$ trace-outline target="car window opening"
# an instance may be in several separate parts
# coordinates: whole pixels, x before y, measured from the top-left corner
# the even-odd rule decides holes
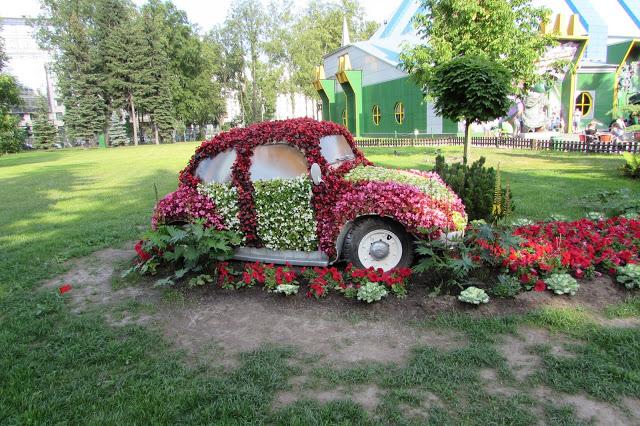
[[[337,167],[346,161],[353,160],[355,156],[345,137],[341,135],[331,135],[320,138],[320,146],[322,155],[333,168]]]

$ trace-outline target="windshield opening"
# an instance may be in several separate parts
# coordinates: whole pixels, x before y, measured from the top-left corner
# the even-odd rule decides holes
[[[320,143],[321,153],[331,167],[336,168],[346,161],[353,160],[355,156],[345,137],[341,135],[331,135],[320,138]]]

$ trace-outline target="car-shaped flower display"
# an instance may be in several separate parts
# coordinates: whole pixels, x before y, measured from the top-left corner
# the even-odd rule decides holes
[[[261,123],[221,133],[210,140],[203,142],[180,175],[179,189],[160,200],[154,211],[152,225],[184,223],[198,219],[204,220],[207,226],[238,231],[243,237],[243,246],[236,249],[235,258],[239,260],[324,266],[339,260],[349,261],[357,267],[390,269],[409,266],[413,259],[413,241],[417,238],[438,238],[443,235],[462,231],[468,221],[462,202],[434,172],[398,170],[374,166],[355,145],[352,135],[343,127],[331,122],[302,118]]]

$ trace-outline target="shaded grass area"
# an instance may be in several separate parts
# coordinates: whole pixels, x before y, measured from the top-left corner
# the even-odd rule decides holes
[[[576,204],[582,196],[599,192],[615,190],[626,187],[631,189],[633,195],[640,197],[640,186],[632,180],[623,177],[618,169],[624,163],[620,155],[588,155],[562,152],[472,148],[469,162],[476,161],[481,155],[487,159],[486,165],[494,168],[500,165],[504,183],[508,181],[512,189],[516,206],[514,216],[540,220],[546,219],[553,214],[559,214],[572,218],[582,217],[586,211]],[[437,153],[444,155],[448,163],[462,161],[462,147],[417,147],[412,148],[368,148],[364,150],[367,157],[376,164],[390,167],[432,170]]]
[[[42,280],[63,272],[66,260],[135,239],[146,228],[155,199],[154,184],[160,197],[177,187],[177,174],[195,150],[195,143],[105,150],[80,150],[27,153],[0,157],[0,266],[0,424],[50,423],[153,424],[197,423],[358,424],[426,424],[485,424],[489,423],[532,424],[541,415],[551,424],[573,424],[577,422],[571,408],[538,403],[521,386],[513,397],[498,397],[482,391],[481,367],[495,369],[500,377],[517,387],[501,354],[495,349],[502,335],[513,334],[522,323],[539,326],[569,335],[582,343],[575,348],[576,358],[564,359],[538,348],[545,361],[539,373],[530,380],[564,392],[584,392],[607,401],[639,393],[640,366],[634,356],[640,350],[638,329],[609,329],[592,324],[585,313],[548,311],[525,317],[475,319],[467,315],[444,316],[421,326],[454,328],[468,335],[469,345],[449,351],[419,346],[406,366],[365,364],[347,370],[322,365],[311,372],[317,386],[329,387],[377,384],[384,393],[373,416],[352,401],[300,401],[275,411],[271,407],[276,393],[289,387],[287,380],[300,372],[294,361],[298,355],[291,348],[267,348],[241,356],[239,367],[225,371],[204,366],[189,367],[157,334],[139,326],[109,327],[98,313],[71,314],[62,297],[50,294],[34,294],[32,288]],[[490,166],[499,164],[513,187],[520,216],[542,219],[554,212],[576,217],[583,212],[569,201],[586,193],[632,185],[617,175],[618,157],[474,149],[473,156],[486,155]],[[368,158],[381,165],[431,169],[436,149],[400,149],[395,156],[392,149],[367,149]],[[426,392],[436,395],[444,405],[430,407],[412,421],[410,408],[418,410]],[[611,316],[637,316],[639,312],[637,299],[611,309]],[[461,149],[443,149],[449,161],[460,159]]]

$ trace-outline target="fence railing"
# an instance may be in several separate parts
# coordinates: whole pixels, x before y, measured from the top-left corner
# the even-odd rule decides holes
[[[570,152],[613,154],[624,152],[640,153],[640,142],[636,141],[612,142],[591,142],[572,140],[536,140],[520,138],[498,137],[472,137],[472,146],[477,147],[509,148],[514,149],[547,150]],[[357,139],[356,144],[360,147],[415,147],[438,146],[460,146],[464,144],[464,137],[449,137],[423,138],[365,138]]]

